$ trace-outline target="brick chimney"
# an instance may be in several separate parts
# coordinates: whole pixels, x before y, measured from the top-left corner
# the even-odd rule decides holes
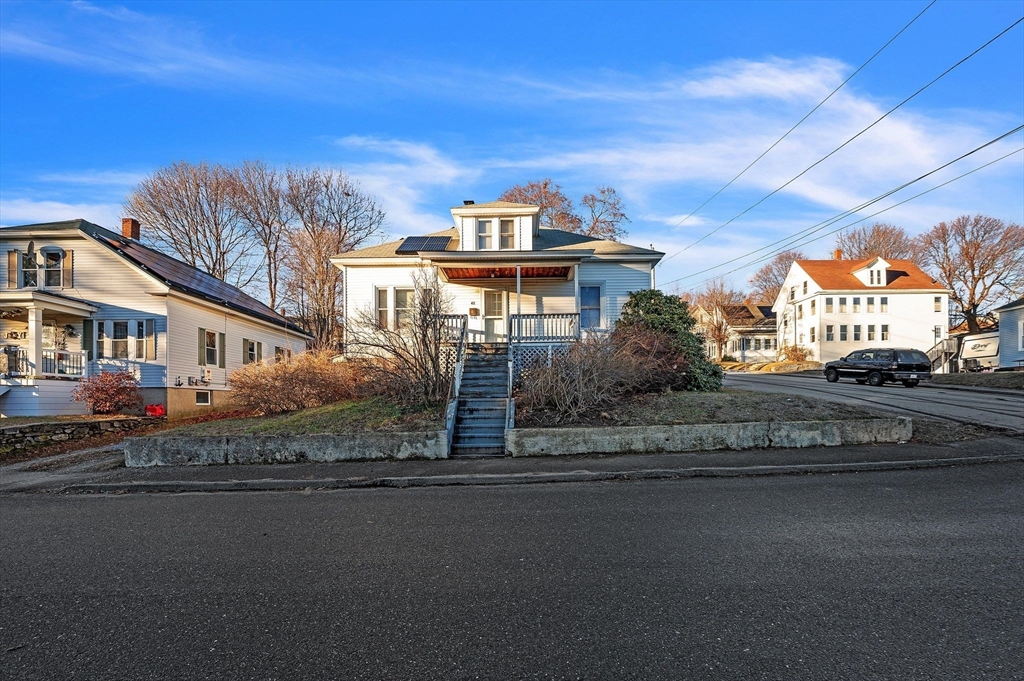
[[[843,253],[841,249],[836,249],[834,252],[834,257],[833,255],[834,260],[842,260],[843,258]]]
[[[138,241],[140,240],[140,224],[138,220],[130,217],[124,217],[122,220],[122,236],[126,238]]]

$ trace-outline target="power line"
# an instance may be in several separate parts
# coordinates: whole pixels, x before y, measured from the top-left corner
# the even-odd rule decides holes
[[[672,227],[672,229],[679,227],[719,195],[771,151],[799,126],[805,121],[862,70],[924,14],[938,0],[932,0],[926,7],[876,51],[872,56],[859,67],[847,78],[779,138],[735,176],[699,206]],[[697,242],[683,249],[685,251]]]
[[[973,169],[949,180],[874,213],[847,224],[841,227],[798,244],[803,245],[817,241],[859,223],[893,209],[897,207],[934,191],[1016,154],[1024,151],[1024,146]],[[718,276],[724,276],[767,260],[777,253],[777,251]],[[707,282],[715,277],[711,277],[700,282],[687,290],[691,290],[702,284]],[[666,283],[673,283],[679,279]]]
[[[1002,140],[1019,132],[1024,129],[1024,125],[1021,125],[983,144],[932,170],[904,183],[854,207],[809,227],[757,249],[716,265],[664,283],[665,285],[688,279],[738,261],[783,243],[785,244],[768,255],[747,263],[725,274],[731,273],[762,261],[772,255],[792,246],[798,241],[827,227],[882,200]]]
[[[987,47],[1023,21],[1023,16],[975,50],[948,68],[932,80],[920,88],[866,127],[851,137],[829,153],[806,168],[798,174],[732,218],[683,249],[662,260],[662,264],[724,228],[794,182],[812,169],[826,160],[859,137],[942,78]]]

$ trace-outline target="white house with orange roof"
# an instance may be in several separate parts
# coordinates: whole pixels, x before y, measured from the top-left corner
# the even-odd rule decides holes
[[[948,309],[949,291],[911,261],[875,257],[864,260],[844,260],[839,250],[831,260],[799,260],[793,263],[772,309],[776,314],[776,331],[780,346],[794,345],[806,348],[814,361],[827,362],[841,358],[856,350],[874,347],[911,348],[926,352],[948,336]]]

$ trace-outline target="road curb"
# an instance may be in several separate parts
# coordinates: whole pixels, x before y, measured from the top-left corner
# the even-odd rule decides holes
[[[929,381],[922,381],[918,387],[922,388],[955,390],[985,394],[1000,395],[1021,396],[1024,392],[1009,388],[995,388],[937,383]],[[789,373],[783,372],[776,373],[770,372],[725,372],[729,375],[742,376],[790,376],[815,380],[824,380],[824,375],[820,372],[793,372]]]
[[[657,469],[614,471],[578,471],[543,473],[487,474],[362,478],[336,478],[284,480],[276,479],[221,481],[181,481],[114,483],[84,483],[69,485],[57,491],[73,494],[116,494],[272,491],[319,491],[353,489],[471,486],[493,486],[554,483],[709,478],[843,473],[934,468],[1024,461],[1024,453],[1017,454],[932,459],[824,464],[774,465],[739,467],[696,467],[680,469]]]

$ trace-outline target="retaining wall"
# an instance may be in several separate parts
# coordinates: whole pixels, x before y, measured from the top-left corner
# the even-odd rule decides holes
[[[425,432],[379,432],[330,435],[278,436],[178,437],[147,437],[126,439],[124,447],[126,467],[138,467],[165,465],[195,465],[256,464],[391,459],[432,459],[447,458],[448,446],[446,430]]]
[[[514,429],[506,432],[506,447],[511,456],[540,456],[603,453],[647,453],[765,448],[771,447],[790,448],[907,441],[912,437],[912,421],[904,416],[890,419],[870,419],[837,421],[767,422],[723,424],[581,428],[538,428]]]
[[[0,421],[0,449],[12,448],[16,450],[66,441],[79,440],[109,432],[116,432],[134,429],[159,422],[160,419],[144,417],[118,417],[109,419],[82,421],[42,422],[17,426],[2,427],[2,421]]]

